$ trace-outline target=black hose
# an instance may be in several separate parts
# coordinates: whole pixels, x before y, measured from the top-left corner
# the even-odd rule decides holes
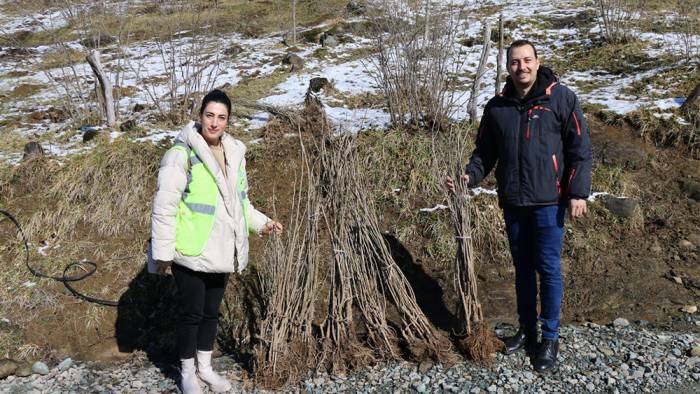
[[[62,276],[54,276],[45,274],[32,268],[29,261],[29,248],[27,239],[18,220],[12,214],[0,208],[0,212],[12,222],[16,227],[21,236],[25,252],[25,264],[29,272],[38,277],[49,279],[62,283],[70,292],[74,296],[85,301],[101,305],[114,307],[126,305],[132,305],[135,303],[120,301],[114,301],[101,299],[89,296],[81,293],[72,287],[71,283],[83,280],[92,275],[96,272],[97,266],[94,262],[85,260],[77,262],[73,262],[67,265],[64,270]],[[81,268],[86,272],[73,276],[67,276],[68,272],[74,268]]]

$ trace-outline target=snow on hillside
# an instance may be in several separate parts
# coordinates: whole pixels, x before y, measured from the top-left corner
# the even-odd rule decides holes
[[[151,125],[153,112],[130,113],[135,104],[164,103],[173,88],[179,93],[197,88],[180,82],[187,75],[200,74],[199,86],[208,88],[226,86],[233,90],[244,79],[265,78],[289,67],[280,63],[287,50],[281,43],[281,33],[249,39],[234,33],[203,42],[181,32],[166,46],[150,42],[141,42],[118,48],[115,43],[103,50],[102,61],[118,86],[133,89],[132,94],[119,100],[119,113],[134,118],[148,130],[148,136],[138,138],[152,140],[173,135],[177,130],[163,130]],[[298,55],[306,60],[305,68],[292,74],[271,89],[258,103],[279,106],[296,106],[302,103],[311,77],[325,77],[332,81],[335,91],[322,96],[329,116],[341,131],[357,132],[362,129],[387,126],[389,115],[380,108],[349,108],[345,100],[359,94],[378,94],[376,83],[371,75],[372,61],[368,58],[359,59],[353,54],[371,45],[371,40],[349,33],[350,41],[327,50],[328,56],[312,56],[321,45],[304,43],[298,45]],[[19,56],[9,48],[0,48],[0,91],[9,92],[30,85],[37,90],[26,96],[4,100],[0,107],[0,122],[21,115],[23,120],[16,124],[15,131],[27,136],[67,132],[70,122],[25,121],[24,117],[38,110],[45,110],[69,98],[75,102],[87,102],[85,95],[92,89],[93,75],[87,64],[38,70],[44,59],[57,51],[69,48],[87,51],[79,42],[28,48]],[[584,12],[595,14],[591,4],[570,0],[555,2],[539,0],[511,1],[501,0],[461,2],[433,0],[433,12],[458,12],[462,4],[467,9],[458,40],[480,36],[484,20],[495,25],[499,12],[514,23],[508,33],[514,38],[533,38],[544,59],[564,56],[564,45],[585,44],[600,33],[597,24],[585,29],[568,25],[557,28],[542,27],[542,21],[574,17]],[[682,103],[682,98],[672,97],[660,89],[654,97],[641,97],[623,93],[632,82],[654,75],[667,65],[658,68],[631,75],[610,73],[603,70],[574,71],[561,76],[562,81],[576,90],[580,87],[594,85],[593,89],[581,89],[579,96],[584,103],[597,104],[621,115],[640,108],[655,108],[661,116]],[[67,14],[58,8],[50,8],[31,15],[7,15],[0,12],[1,34],[10,35],[23,30],[44,30],[68,26]],[[471,76],[475,73],[482,46],[476,41],[471,48],[461,45],[449,68],[454,70],[465,87],[454,93],[455,119],[465,119]],[[680,54],[683,49],[677,33],[666,34],[639,32],[639,38],[657,44],[646,51],[649,56],[659,57],[669,52]],[[492,48],[477,101],[479,111],[493,94],[497,49]],[[255,113],[248,119],[237,119],[235,123],[248,130],[259,129],[269,117],[264,113]],[[56,154],[70,154],[81,146],[80,139],[64,139],[49,151]],[[68,92],[57,80],[64,80],[69,76],[73,76],[78,88]],[[168,79],[174,66],[177,82]],[[690,40],[700,40],[696,35]]]

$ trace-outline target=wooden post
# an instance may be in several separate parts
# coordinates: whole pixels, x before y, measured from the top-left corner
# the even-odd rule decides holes
[[[425,13],[425,20],[424,41],[424,45],[427,45],[428,40],[429,36],[429,29],[430,9],[430,0],[426,0]]]
[[[477,105],[476,100],[480,85],[485,69],[491,47],[491,26],[485,22],[484,33],[483,32],[484,41],[480,61],[474,80],[468,105],[468,112],[470,117],[470,121],[475,122],[477,121]]]
[[[296,10],[297,0],[293,0],[292,3],[292,19],[293,23],[292,30],[292,37],[293,45],[296,46],[297,42],[296,32],[297,28],[296,14]]]
[[[107,120],[108,127],[114,126],[116,123],[116,117],[112,92],[112,85],[110,81],[104,73],[102,67],[99,57],[99,51],[94,50],[85,58],[91,67],[98,81],[101,88],[102,97],[102,101]]]
[[[499,94],[501,90],[501,85],[500,78],[502,71],[502,67],[504,44],[504,26],[503,17],[502,13],[499,17],[499,49],[497,57],[497,69],[495,81],[495,95]]]

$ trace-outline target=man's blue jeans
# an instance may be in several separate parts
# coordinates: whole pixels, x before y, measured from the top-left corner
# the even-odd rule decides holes
[[[516,274],[516,285],[517,307],[520,326],[524,328],[535,328],[537,321],[537,274],[539,274],[542,330],[542,339],[557,340],[560,321],[560,310],[563,293],[563,284],[560,263],[564,232],[565,205],[548,205],[546,206],[512,207],[504,209],[505,224]]]

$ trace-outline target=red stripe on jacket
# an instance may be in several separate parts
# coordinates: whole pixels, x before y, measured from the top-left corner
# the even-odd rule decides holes
[[[576,115],[575,112],[572,112],[573,117],[575,122],[577,134],[579,136],[581,135],[581,131],[580,124]]]

